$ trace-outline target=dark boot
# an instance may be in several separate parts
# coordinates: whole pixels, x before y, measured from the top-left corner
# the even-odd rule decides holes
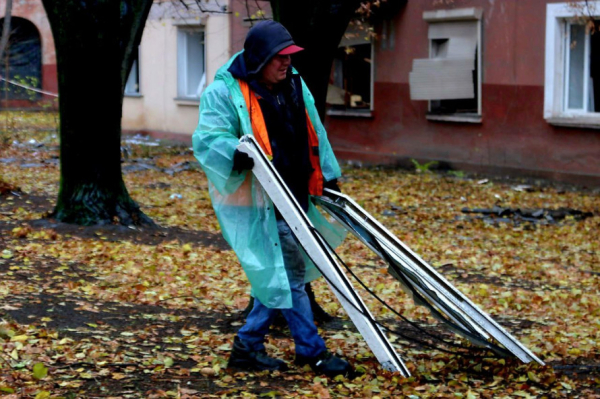
[[[288,368],[284,361],[270,357],[267,355],[265,350],[258,351],[254,351],[249,348],[236,336],[234,339],[233,347],[229,358],[227,368],[236,368],[244,370],[268,370],[273,371],[277,370],[282,371],[286,371]]]
[[[308,364],[316,374],[323,374],[329,377],[333,377],[340,375],[349,376],[353,374],[353,369],[348,362],[335,356],[326,350],[319,355],[314,357],[307,357],[296,355],[295,364],[302,366]]]

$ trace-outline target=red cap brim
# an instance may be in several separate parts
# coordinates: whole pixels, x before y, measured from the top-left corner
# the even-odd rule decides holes
[[[305,49],[296,45],[291,45],[278,52],[279,55],[290,55],[304,50]]]

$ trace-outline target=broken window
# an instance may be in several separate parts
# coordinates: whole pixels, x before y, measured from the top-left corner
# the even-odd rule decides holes
[[[480,21],[481,13],[474,9],[459,9],[445,12],[441,11],[425,12],[424,17],[429,23],[428,33],[429,51],[429,59],[413,59],[413,67],[409,75],[410,93],[412,100],[429,100],[429,110],[431,115],[453,115],[457,114],[478,116],[482,113],[479,99],[480,87]]]
[[[198,100],[206,84],[205,65],[205,34],[203,30],[188,28],[178,30],[178,98],[183,99]]]
[[[0,83],[1,99],[18,100],[35,100],[40,98],[40,93],[26,88],[41,89],[42,85],[42,61],[41,42],[39,32],[33,23],[23,18],[16,17],[12,17],[10,25],[10,34],[7,46],[4,53],[4,57],[0,62],[0,74],[4,80]],[[2,30],[4,19],[0,20],[0,31]]]
[[[600,23],[596,22],[595,28],[591,30],[589,26],[574,22],[566,22],[565,45],[565,88],[564,111],[572,113],[589,113],[600,112],[600,34],[598,30]]]
[[[360,29],[351,26],[346,32],[336,52],[333,63],[327,95],[328,114],[347,114],[355,111],[369,114],[372,109],[372,49],[370,30],[364,26]]]

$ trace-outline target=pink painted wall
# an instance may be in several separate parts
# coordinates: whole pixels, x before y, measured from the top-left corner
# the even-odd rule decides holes
[[[536,176],[587,183],[600,181],[600,130],[566,128],[549,125],[543,117],[546,4],[559,1],[533,0],[454,0],[450,6],[433,6],[433,0],[409,0],[403,10],[393,18],[394,31],[393,40],[381,36],[376,45],[374,110],[372,118],[327,117],[326,126],[336,154],[341,158],[365,160],[370,162],[405,163],[410,159],[443,161],[458,169]],[[423,21],[423,12],[431,9],[481,7],[483,11],[482,42],[483,85],[482,90],[482,124],[427,121],[427,101],[410,101],[408,79],[414,58],[428,58],[427,22]]]

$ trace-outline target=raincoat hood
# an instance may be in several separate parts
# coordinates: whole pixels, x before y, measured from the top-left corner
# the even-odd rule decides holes
[[[284,49],[295,44],[290,34],[284,26],[275,21],[267,20],[257,24],[249,30],[245,40],[244,47],[245,67],[249,75],[257,74],[272,57]]]

